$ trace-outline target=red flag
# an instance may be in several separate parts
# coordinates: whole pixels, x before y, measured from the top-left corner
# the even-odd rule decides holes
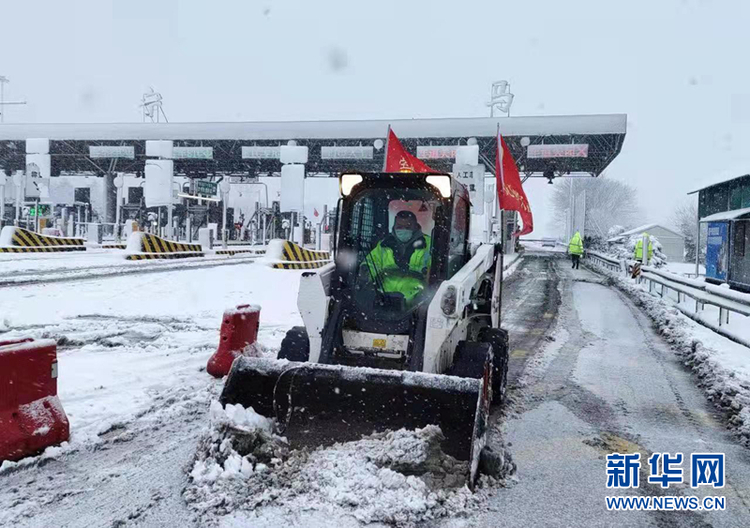
[[[389,134],[387,142],[386,156],[384,172],[426,173],[432,173],[437,172],[416,157],[412,155],[405,150],[393,131],[389,128]]]
[[[533,232],[533,217],[527,197],[523,189],[516,163],[509,149],[502,136],[498,133],[498,141],[496,157],[496,175],[500,209],[519,211],[523,225],[522,229],[516,233],[518,237]]]
[[[316,207],[315,209],[314,207],[314,216],[317,217],[319,216],[319,214]]]

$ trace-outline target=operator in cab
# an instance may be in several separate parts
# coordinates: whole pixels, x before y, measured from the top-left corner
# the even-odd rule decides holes
[[[398,293],[402,294],[407,305],[411,303],[426,287],[431,261],[431,237],[424,234],[415,214],[407,210],[403,210],[396,213],[392,231],[380,241],[365,259],[365,263],[369,269],[370,277],[376,288],[384,293]]]

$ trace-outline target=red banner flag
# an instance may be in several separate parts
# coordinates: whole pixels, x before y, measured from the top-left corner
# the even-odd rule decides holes
[[[533,217],[527,197],[523,189],[516,163],[509,149],[502,136],[498,133],[498,140],[496,158],[496,173],[499,202],[500,209],[519,211],[524,226],[516,233],[519,237],[533,232]]]
[[[431,173],[438,172],[427,165],[416,157],[406,151],[393,131],[389,128],[389,133],[387,143],[385,164],[384,165],[384,172],[424,173]]]

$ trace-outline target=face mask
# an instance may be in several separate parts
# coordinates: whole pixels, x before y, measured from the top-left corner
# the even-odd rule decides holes
[[[404,243],[410,240],[413,235],[413,231],[409,229],[394,229],[394,233],[396,237],[400,242]]]

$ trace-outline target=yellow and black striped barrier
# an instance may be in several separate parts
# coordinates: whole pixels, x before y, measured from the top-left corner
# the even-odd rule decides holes
[[[282,255],[282,259],[289,262],[310,262],[326,260],[330,260],[330,253],[325,251],[319,251],[307,250],[292,242],[286,241],[285,240]]]
[[[126,255],[126,260],[140,260],[163,259],[172,259],[196,257],[204,257],[204,252],[181,252],[179,253],[147,253]]]
[[[131,251],[125,258],[131,260],[168,259],[199,257],[203,257],[204,253],[200,244],[193,244],[170,241],[151,234],[146,233],[136,232],[131,235],[127,249]]]
[[[124,244],[105,244],[101,245],[102,249],[114,249],[125,250],[127,246],[127,244],[122,243]]]
[[[314,269],[319,268],[329,263],[331,261],[317,261],[313,262],[293,262],[275,263],[271,266],[276,269],[295,269],[299,270],[306,269]]]
[[[81,251],[85,251],[84,239],[80,238],[72,238],[38,234],[32,231],[18,227],[10,226],[5,226],[0,235],[0,253],[23,253]]]
[[[330,252],[309,250],[301,247],[293,242],[277,240],[270,243],[267,255],[274,259],[279,259],[270,266],[277,269],[294,269],[298,270],[319,268],[328,264],[331,260]]]
[[[252,254],[260,256],[265,254],[265,250],[247,249],[229,249],[223,250],[216,250],[215,253],[217,255],[228,255],[232,256],[238,254]]]

